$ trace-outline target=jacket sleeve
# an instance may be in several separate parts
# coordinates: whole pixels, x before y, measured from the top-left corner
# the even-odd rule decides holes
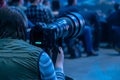
[[[45,53],[42,53],[42,54],[39,60],[40,60],[39,63],[39,65],[41,77],[42,80],[65,80],[64,74],[62,70],[63,69],[58,68],[54,68],[54,66],[50,58],[47,54],[48,53],[43,52]]]

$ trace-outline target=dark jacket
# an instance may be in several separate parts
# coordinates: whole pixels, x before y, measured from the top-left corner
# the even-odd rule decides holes
[[[39,56],[42,50],[27,43],[21,40],[11,39],[0,39],[0,80],[38,80],[40,79],[39,70]]]
[[[112,25],[116,26],[120,26],[120,10],[119,10],[117,11],[116,11],[111,14],[110,13],[110,17],[109,15],[107,19],[108,24],[112,26]]]

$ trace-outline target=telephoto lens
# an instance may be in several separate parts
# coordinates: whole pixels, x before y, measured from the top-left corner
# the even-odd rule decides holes
[[[48,24],[39,24],[37,25],[31,30],[30,35],[30,43],[39,47],[48,48],[50,48],[56,45],[57,44],[62,44],[60,43],[62,39],[63,40],[66,40],[76,38],[81,35],[84,28],[85,22],[84,18],[82,17],[80,13],[72,12],[68,14],[59,18],[52,23]]]
[[[55,29],[56,33],[56,39],[63,37],[66,39],[75,38],[81,35],[82,32],[84,28],[85,22],[84,18],[79,14],[81,13],[72,12],[58,19],[54,22],[48,25],[48,28],[53,29]]]
[[[30,34],[30,43],[36,46],[40,47],[46,51],[50,56],[51,54],[51,49],[52,51],[52,60],[54,64],[55,62],[57,57],[57,53],[59,53],[58,47],[61,46],[63,45],[61,44],[65,41],[63,40],[67,40],[71,39],[76,38],[81,35],[84,28],[85,22],[84,18],[82,17],[80,13],[72,12],[68,14],[59,18],[52,23],[43,25],[41,24],[36,25],[31,31]]]

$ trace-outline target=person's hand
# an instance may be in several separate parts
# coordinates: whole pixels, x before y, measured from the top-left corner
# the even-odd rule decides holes
[[[64,53],[62,48],[60,46],[59,48],[59,52],[61,53],[58,53],[55,65],[56,68],[60,68],[63,69],[64,56]]]

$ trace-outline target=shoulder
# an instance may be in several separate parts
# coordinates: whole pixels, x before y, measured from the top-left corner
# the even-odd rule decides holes
[[[28,42],[21,40],[16,40],[12,41],[11,45],[13,43],[14,46],[19,46],[19,49],[30,52],[38,53],[45,52],[40,48],[35,46],[28,43]]]

